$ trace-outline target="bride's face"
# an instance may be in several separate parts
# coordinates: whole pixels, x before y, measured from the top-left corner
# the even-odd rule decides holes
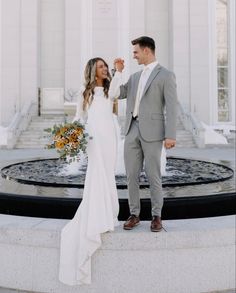
[[[98,79],[102,80],[107,78],[108,76],[108,69],[104,62],[100,60],[98,60],[96,64],[96,75],[97,79]]]

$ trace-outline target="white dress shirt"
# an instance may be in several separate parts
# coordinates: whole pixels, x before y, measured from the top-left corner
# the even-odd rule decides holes
[[[154,61],[154,62],[147,64],[149,65],[144,66],[143,70],[140,77],[138,87],[135,103],[133,114],[133,117],[137,117],[139,112],[139,107],[140,101],[142,97],[144,89],[148,79],[150,76],[154,68],[158,63],[158,61]]]

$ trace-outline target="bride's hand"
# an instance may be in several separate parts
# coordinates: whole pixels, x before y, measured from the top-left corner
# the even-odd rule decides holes
[[[124,60],[120,58],[116,58],[114,61],[114,67],[117,71],[122,72],[122,71],[124,68]]]

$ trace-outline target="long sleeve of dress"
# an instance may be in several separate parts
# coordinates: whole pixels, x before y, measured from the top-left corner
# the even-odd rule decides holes
[[[87,111],[84,111],[83,108],[83,98],[84,100],[83,94],[83,90],[81,90],[79,95],[78,98],[77,104],[75,117],[73,118],[73,122],[77,120],[79,120],[83,123],[86,123],[87,119]]]
[[[111,100],[116,100],[114,99],[119,98],[120,94],[120,87],[122,84],[122,73],[117,71],[116,71],[114,76],[110,84],[109,92],[109,96]]]

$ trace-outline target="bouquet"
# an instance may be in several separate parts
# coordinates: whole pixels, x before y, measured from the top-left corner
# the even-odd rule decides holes
[[[45,131],[50,133],[51,142],[45,146],[48,149],[56,149],[60,156],[60,158],[65,158],[70,157],[69,162],[77,160],[80,152],[86,153],[86,147],[88,142],[88,138],[91,139],[86,131],[85,133],[85,128],[83,124],[78,121],[74,121],[76,122],[55,125],[51,128],[45,129]]]

